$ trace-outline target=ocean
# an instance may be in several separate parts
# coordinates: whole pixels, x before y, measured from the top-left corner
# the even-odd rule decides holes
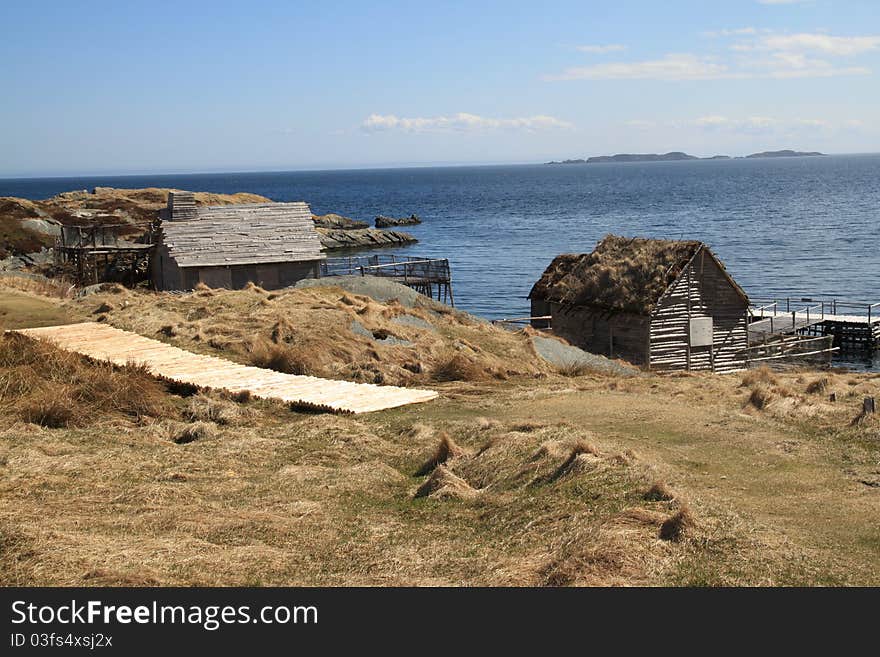
[[[332,212],[371,222],[377,214],[396,216],[419,214],[423,224],[404,228],[419,238],[419,243],[382,252],[450,258],[457,307],[490,319],[529,315],[527,292],[549,262],[560,252],[588,252],[604,234],[702,240],[710,246],[752,298],[833,298],[873,303],[879,301],[880,255],[880,155],[843,155],[839,156],[675,162],[488,166],[289,172],[74,177],[70,178],[0,179],[0,195],[40,199],[65,191],[103,186],[124,187],[167,187],[224,193],[250,191],[278,201],[306,200],[316,214]],[[880,368],[880,359],[859,366]]]

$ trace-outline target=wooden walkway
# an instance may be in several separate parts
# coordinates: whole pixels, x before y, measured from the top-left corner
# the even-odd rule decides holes
[[[100,323],[89,322],[76,324],[18,330],[14,332],[53,343],[63,349],[79,353],[96,360],[109,361],[120,366],[133,362],[145,365],[153,375],[163,379],[196,386],[238,392],[248,391],[255,397],[282,401],[294,406],[339,413],[364,413],[432,400],[439,395],[435,391],[357,383],[281,373],[266,369],[243,365],[216,357],[197,354],[145,337]]]

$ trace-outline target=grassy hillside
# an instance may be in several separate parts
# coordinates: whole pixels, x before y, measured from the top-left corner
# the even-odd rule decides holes
[[[281,405],[170,388],[149,378],[135,365],[117,370],[11,336],[0,341],[0,492],[0,584],[559,585],[880,584],[880,423],[860,416],[861,398],[880,393],[880,376],[866,374],[752,371],[744,374],[616,377],[581,371],[563,377],[535,356],[525,333],[507,333],[460,316],[360,298],[331,287],[280,292],[201,290],[187,296],[135,293],[114,289],[79,300],[33,297],[64,314],[101,319],[184,347],[245,361],[262,358],[259,346],[294,353],[267,364],[292,364],[330,376],[429,385],[442,393],[438,401],[356,417],[295,413]],[[385,343],[384,332],[411,345]],[[354,319],[368,332],[351,331]]]

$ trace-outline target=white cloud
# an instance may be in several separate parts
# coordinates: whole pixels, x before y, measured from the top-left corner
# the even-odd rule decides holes
[[[626,50],[627,46],[620,44],[609,44],[605,45],[584,45],[576,46],[575,49],[585,53],[598,54],[604,54],[612,52],[617,52]]]
[[[530,131],[553,129],[568,129],[574,126],[570,123],[552,116],[542,115],[514,118],[490,118],[468,113],[459,113],[449,116],[423,117],[399,117],[393,114],[384,115],[372,114],[362,122],[361,127],[366,132],[399,131],[413,133],[436,132],[468,132],[507,129]]]
[[[814,51],[833,56],[849,56],[880,49],[880,36],[875,35],[846,37],[817,33],[800,33],[796,34],[774,34],[762,37],[753,42],[735,44],[732,48],[739,51],[764,50],[769,51],[802,52]]]
[[[869,75],[872,71],[865,67],[854,66],[850,67],[837,67],[825,60],[810,58],[802,54],[778,52],[773,54],[768,58],[753,60],[746,60],[741,63],[743,70],[748,71],[752,77],[761,77],[775,79],[817,78],[859,75]]]
[[[831,55],[857,53],[880,46],[880,38],[870,37],[826,37],[829,41],[798,38],[808,35],[793,35],[778,41],[770,41],[771,37],[761,37],[760,47],[753,44],[732,46],[737,50],[755,55],[749,58],[745,56],[728,62],[716,57],[689,53],[665,55],[659,59],[630,62],[611,62],[587,66],[569,68],[558,74],[545,76],[545,80],[650,80],[671,81],[694,80],[779,79],[812,78],[861,75],[869,75],[872,70],[863,66],[837,66],[826,60],[808,56],[804,49],[817,49]],[[820,37],[825,35],[809,35]]]
[[[743,27],[745,28],[723,29],[702,32],[703,37],[714,38],[736,36],[756,35],[760,31],[756,28],[752,27]]]
[[[714,58],[697,56],[692,54],[668,54],[660,59],[635,62],[623,62],[599,64],[591,66],[570,68],[557,75],[547,76],[549,80],[585,80],[636,79],[671,80],[696,80],[719,79],[728,76],[727,66],[714,62]]]

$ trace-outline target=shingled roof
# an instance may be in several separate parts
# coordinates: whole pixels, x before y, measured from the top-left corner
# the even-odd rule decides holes
[[[565,306],[586,306],[645,315],[650,314],[663,294],[681,273],[698,251],[705,249],[723,270],[723,266],[701,241],[678,241],[642,238],[630,238],[608,235],[599,242],[593,252],[586,254],[562,254],[553,260],[529,294],[529,298],[552,301]],[[745,298],[745,293],[730,279],[733,286]]]
[[[169,210],[163,213],[162,242],[179,267],[195,267],[312,261],[324,258],[318,234],[312,221],[309,206],[304,202],[247,204],[218,206],[190,206],[181,202],[181,198],[169,199]],[[175,197],[184,196],[176,192]]]

